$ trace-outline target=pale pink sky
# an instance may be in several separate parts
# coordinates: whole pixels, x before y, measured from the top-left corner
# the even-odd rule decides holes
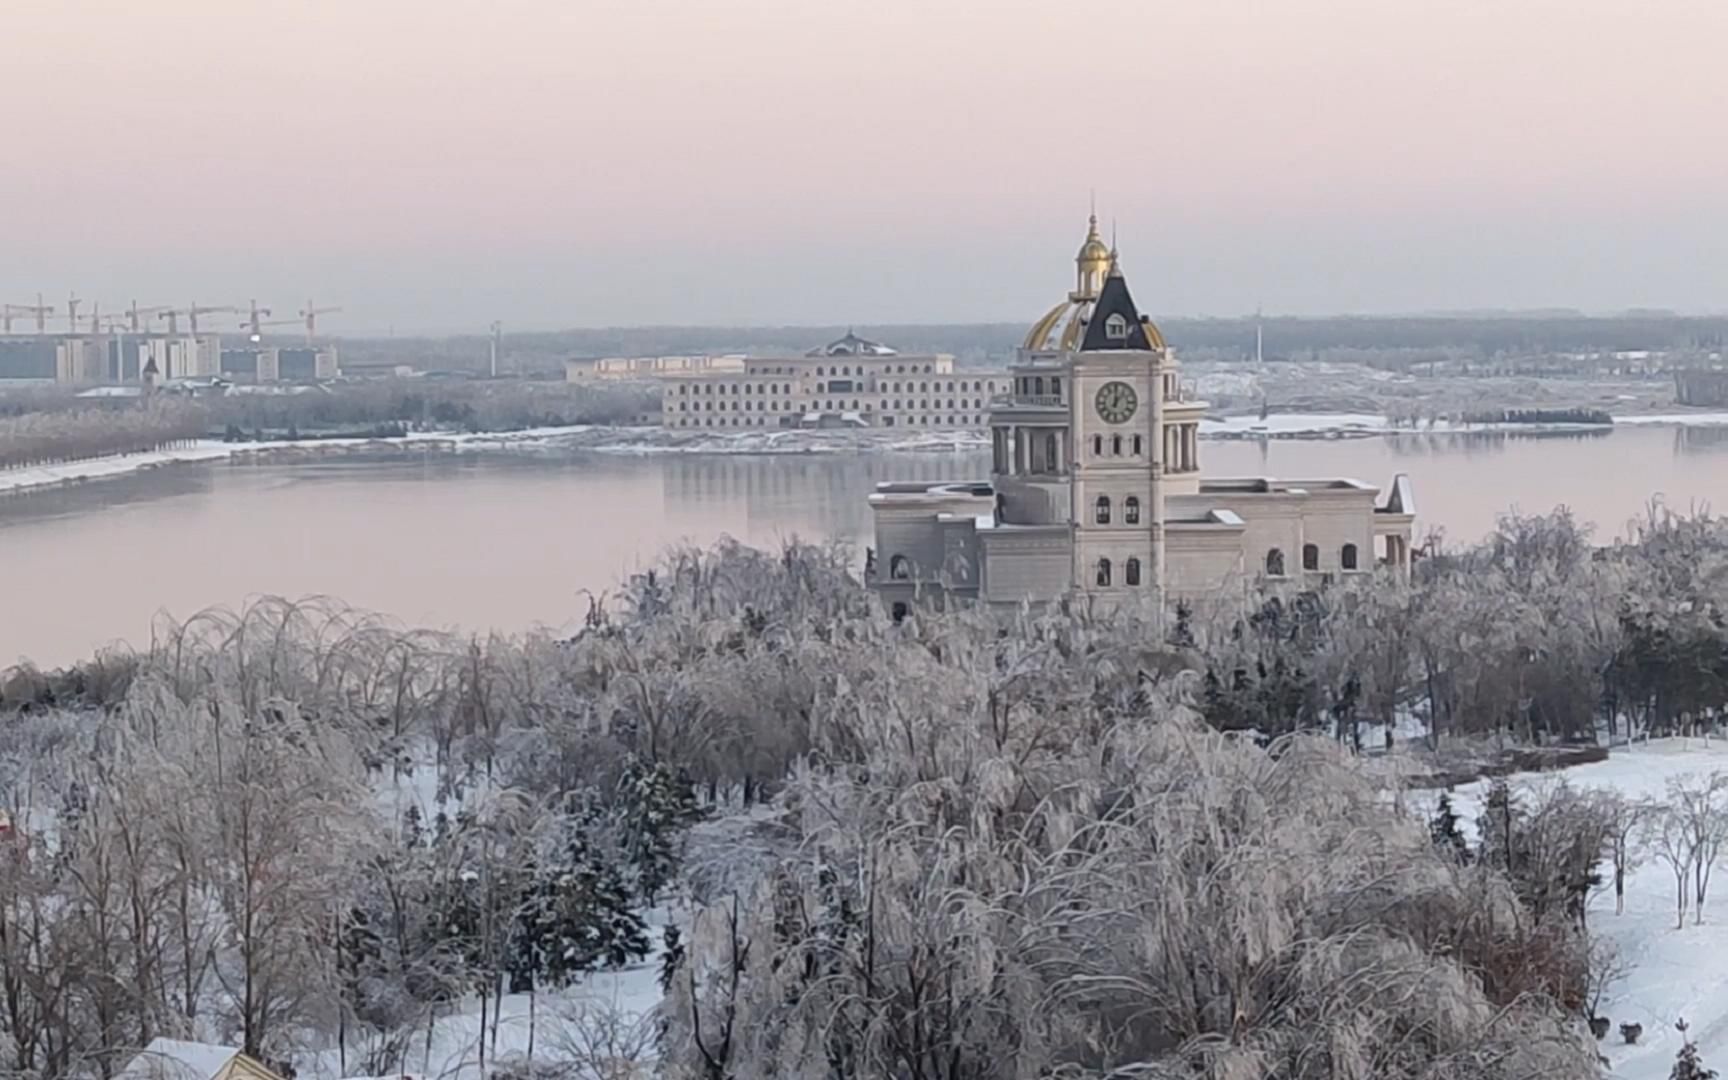
[[[462,0],[5,0],[0,42],[0,300],[75,291],[108,304],[265,301],[287,311],[308,294],[348,307],[338,330],[467,329],[498,317],[517,327],[658,323],[958,321],[1029,318],[1066,288],[1090,189],[1119,225],[1124,262],[1143,306],[1163,314],[1307,313],[1534,306],[1728,308],[1728,0]]]

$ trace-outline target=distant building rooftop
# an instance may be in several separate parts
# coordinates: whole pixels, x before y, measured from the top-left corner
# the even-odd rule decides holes
[[[832,356],[890,356],[897,355],[897,350],[881,343],[857,336],[853,331],[849,330],[846,335],[826,345],[805,353],[809,357]]]

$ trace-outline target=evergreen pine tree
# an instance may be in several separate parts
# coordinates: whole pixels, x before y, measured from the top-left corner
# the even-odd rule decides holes
[[[678,967],[682,963],[685,952],[680,933],[676,925],[669,923],[664,926],[662,934],[662,950],[658,980],[663,995],[669,995]]]
[[[663,763],[633,759],[621,781],[622,822],[627,854],[636,869],[636,893],[645,904],[653,904],[667,884],[676,876],[680,856],[678,842],[686,828],[701,816],[693,785],[688,776]]]
[[[1468,864],[1471,856],[1467,842],[1459,828],[1459,818],[1452,803],[1449,792],[1442,792],[1435,814],[1430,822],[1430,836],[1436,848],[1452,856],[1461,864]]]
[[[1491,784],[1479,822],[1479,856],[1484,862],[1499,868],[1516,880],[1519,876],[1518,838],[1520,810],[1507,782],[1497,778]]]
[[[1696,1043],[1686,1036],[1688,1026],[1682,1018],[1676,1025],[1683,1038],[1683,1045],[1678,1054],[1670,1076],[1670,1080],[1716,1080],[1718,1073],[1705,1067],[1699,1058]]]
[[[648,955],[650,945],[645,924],[632,905],[631,891],[615,867],[595,850],[581,827],[571,824],[563,864],[542,870],[534,887],[544,928],[541,934],[544,977],[554,986],[569,985],[582,975],[602,967],[616,968]]]

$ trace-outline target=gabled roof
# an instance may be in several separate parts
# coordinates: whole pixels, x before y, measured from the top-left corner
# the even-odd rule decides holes
[[[117,1080],[280,1080],[275,1074],[234,1047],[161,1038],[157,1038],[141,1053],[134,1057],[117,1076]]]
[[[1146,326],[1130,294],[1124,278],[1118,269],[1113,268],[1106,280],[1090,315],[1084,337],[1077,351],[1128,350],[1149,351],[1154,348],[1148,338]],[[1110,337],[1108,330],[1113,316],[1120,316],[1125,323],[1125,337]]]

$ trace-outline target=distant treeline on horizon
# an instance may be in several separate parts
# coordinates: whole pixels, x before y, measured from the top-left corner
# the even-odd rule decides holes
[[[1166,337],[1178,350],[1208,350],[1252,358],[1257,324],[1262,331],[1267,359],[1311,359],[1324,350],[1467,350],[1486,356],[1615,351],[1721,350],[1728,337],[1728,315],[1684,316],[1656,311],[1609,316],[1541,312],[1415,316],[1172,318],[1158,320]],[[725,353],[780,354],[805,352],[852,330],[906,352],[941,352],[975,360],[1010,358],[1027,330],[1020,322],[977,324],[908,324],[753,327],[621,327],[504,334],[504,350],[521,368],[549,368],[567,358]],[[355,338],[343,340],[344,367],[406,363],[468,367],[487,354],[487,337],[479,335],[439,337]]]

